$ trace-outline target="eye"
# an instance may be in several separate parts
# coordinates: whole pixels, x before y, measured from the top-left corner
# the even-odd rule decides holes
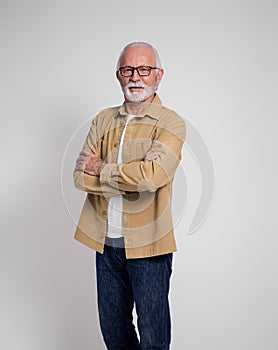
[[[133,71],[133,69],[128,67],[124,68],[123,67],[122,71],[124,74],[128,73],[132,73]]]
[[[141,66],[143,67],[139,67],[139,72],[144,75],[149,73],[150,70],[149,67]]]

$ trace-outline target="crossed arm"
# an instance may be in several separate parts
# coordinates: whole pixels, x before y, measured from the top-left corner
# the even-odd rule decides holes
[[[101,171],[102,171],[105,166],[105,162],[100,158],[97,156],[92,152],[85,149],[83,149],[80,153],[76,161],[75,171],[81,171],[89,175],[98,176],[100,176]],[[160,157],[161,153],[157,148],[152,148],[151,150],[147,152],[144,158],[144,162],[157,160]]]
[[[123,164],[107,163],[99,157],[101,147],[96,141],[99,137],[96,126],[96,120],[94,120],[83,149],[80,153],[77,159],[74,174],[74,181],[77,188],[85,192],[107,197],[118,195],[123,195],[127,192],[153,192],[172,180],[176,169],[179,163],[181,155],[181,149],[185,136],[185,123],[180,119],[170,119],[167,123],[167,127],[159,127],[156,135],[156,139],[152,142],[153,146],[145,155],[141,161],[136,160]]]

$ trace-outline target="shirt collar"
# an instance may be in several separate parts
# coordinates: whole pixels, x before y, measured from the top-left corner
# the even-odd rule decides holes
[[[154,119],[159,120],[160,117],[162,113],[162,103],[158,95],[156,93],[151,103],[146,107],[146,109],[139,114],[134,117],[138,118],[149,117]],[[127,114],[125,106],[125,103],[123,103],[120,107],[115,117],[122,116],[126,116]]]

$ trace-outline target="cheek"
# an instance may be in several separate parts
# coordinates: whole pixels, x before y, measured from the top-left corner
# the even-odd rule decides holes
[[[149,78],[151,77],[143,79],[142,80],[142,81],[146,86],[151,87],[155,84],[155,79],[156,81],[155,77]]]
[[[125,87],[129,82],[129,78],[123,78],[123,76],[120,80],[120,83],[122,87]]]

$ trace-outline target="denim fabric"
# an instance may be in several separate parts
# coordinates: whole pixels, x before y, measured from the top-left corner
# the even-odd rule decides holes
[[[148,258],[130,259],[126,259],[124,248],[116,247],[105,245],[104,254],[96,253],[97,286],[98,294],[98,304],[100,325],[104,340],[108,350],[168,350],[170,342],[170,315],[168,298],[170,278],[172,270],[172,253]],[[140,341],[138,339],[133,322],[132,312],[135,303],[138,320],[138,326]]]

